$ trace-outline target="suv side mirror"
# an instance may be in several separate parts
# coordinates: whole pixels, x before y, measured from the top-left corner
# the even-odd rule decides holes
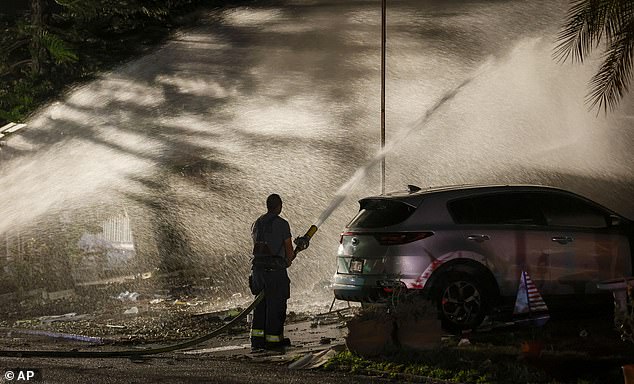
[[[619,216],[615,215],[610,215],[609,218],[610,227],[616,227],[621,226],[622,222],[621,218]]]

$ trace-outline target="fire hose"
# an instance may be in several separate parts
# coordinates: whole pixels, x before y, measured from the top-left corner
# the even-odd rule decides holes
[[[68,351],[54,350],[0,350],[0,357],[34,357],[57,358],[126,358],[159,354],[188,348],[212,339],[233,326],[248,315],[264,298],[264,290],[256,296],[254,301],[234,318],[230,321],[209,333],[202,336],[179,343],[165,346],[143,349],[112,351],[84,351],[72,350]],[[318,228],[313,224],[305,235],[297,238],[294,240],[296,244],[295,254],[307,248],[310,240]]]

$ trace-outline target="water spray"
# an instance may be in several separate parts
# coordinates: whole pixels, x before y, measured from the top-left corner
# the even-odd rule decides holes
[[[383,159],[396,147],[418,128],[422,126],[445,104],[454,98],[463,88],[481,75],[487,69],[492,65],[491,59],[481,65],[475,73],[447,92],[438,100],[416,121],[400,135],[389,143],[379,151],[364,165],[358,168],[352,176],[339,188],[334,197],[326,209],[320,215],[316,223],[311,226],[304,236],[298,237],[293,241],[296,245],[295,254],[308,248],[311,239],[318,229],[330,216],[334,211],[345,199],[360,180],[367,174],[369,170]]]
[[[360,180],[364,178],[371,168],[376,165],[416,130],[427,123],[443,105],[450,101],[467,85],[476,79],[493,64],[490,60],[479,67],[475,73],[447,92],[429,108],[426,110],[425,114],[418,119],[393,140],[380,150],[365,164],[357,169],[353,175],[339,188],[334,197],[326,209],[322,212],[315,225],[312,226],[304,237],[310,233],[309,240],[320,225],[324,223],[339,205],[343,202]]]

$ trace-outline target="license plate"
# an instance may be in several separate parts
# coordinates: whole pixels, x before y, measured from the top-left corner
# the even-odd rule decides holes
[[[363,269],[364,260],[360,259],[352,259],[350,263],[350,265],[349,269],[351,273],[362,273]]]

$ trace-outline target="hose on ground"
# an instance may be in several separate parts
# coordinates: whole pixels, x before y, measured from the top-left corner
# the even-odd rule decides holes
[[[0,350],[0,357],[37,357],[60,358],[126,358],[138,356],[144,356],[170,352],[191,347],[209,340],[215,337],[234,325],[249,314],[264,297],[264,291],[258,294],[253,302],[237,316],[229,322],[207,334],[190,340],[175,344],[166,346],[142,349],[115,351],[79,351],[73,350],[69,351],[35,350]]]

